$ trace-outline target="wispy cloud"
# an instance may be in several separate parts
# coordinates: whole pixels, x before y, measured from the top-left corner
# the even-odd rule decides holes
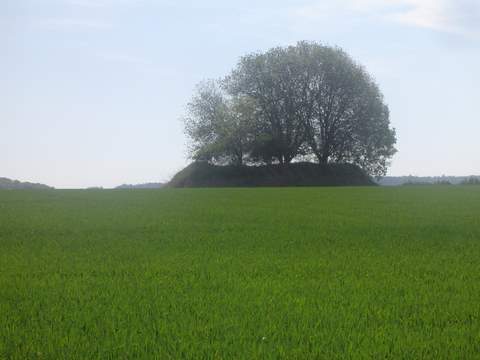
[[[153,66],[153,63],[144,57],[133,55],[121,53],[103,52],[105,53],[98,53],[96,56],[106,61],[122,63],[139,66],[148,67]]]
[[[333,12],[347,12],[360,14],[364,15],[369,14],[387,20],[392,21],[411,26],[430,29],[438,31],[458,34],[470,36],[480,36],[480,2],[477,0],[340,0],[333,2],[313,2],[300,8],[295,9],[294,16],[310,19],[330,16]]]
[[[94,0],[68,0],[68,3],[71,5],[85,7],[94,8],[103,7],[106,5],[104,1]]]
[[[100,8],[114,6],[135,4],[144,2],[144,0],[67,0],[68,3],[75,6],[94,8]]]
[[[93,29],[91,30],[107,29],[113,26],[109,23],[89,19],[73,18],[53,18],[51,19],[45,19],[40,21],[41,26],[52,30],[65,29]]]
[[[106,51],[93,53],[92,55],[103,62],[117,66],[121,66],[122,68],[136,71],[150,74],[155,73],[159,70],[155,62],[144,54],[140,52],[135,54],[131,52],[126,52],[125,49],[119,49],[119,51]]]
[[[112,9],[128,6],[138,5],[147,1],[148,0],[63,0],[63,4],[65,4],[75,8],[76,14],[82,14],[77,16],[71,17],[49,18],[40,20],[39,22],[43,27],[51,29],[98,29],[96,30],[111,28],[112,24],[103,20],[104,15],[109,13]]]
[[[392,19],[405,24],[446,32],[464,35],[480,35],[480,3],[476,0],[425,0],[421,1],[417,0],[407,0],[408,6],[404,11],[391,15]]]

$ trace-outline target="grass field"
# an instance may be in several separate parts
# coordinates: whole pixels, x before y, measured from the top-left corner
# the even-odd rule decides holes
[[[125,359],[144,358],[173,359],[272,359],[339,358],[465,359],[480,358],[480,187],[426,187],[370,188],[193,189],[117,191],[0,191],[0,359]]]

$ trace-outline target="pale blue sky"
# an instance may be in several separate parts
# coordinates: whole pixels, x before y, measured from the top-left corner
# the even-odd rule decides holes
[[[292,44],[299,40],[312,40],[342,47],[366,67],[378,82],[390,107],[392,124],[397,129],[399,153],[394,157],[389,173],[393,175],[457,175],[480,174],[480,117],[478,112],[480,75],[480,0],[246,0],[242,1],[122,0],[0,0],[0,176],[45,183],[57,187],[114,186],[123,183],[135,183],[166,180],[187,163],[185,142],[180,119],[196,83],[207,78],[218,78],[228,73],[243,54],[276,46]]]

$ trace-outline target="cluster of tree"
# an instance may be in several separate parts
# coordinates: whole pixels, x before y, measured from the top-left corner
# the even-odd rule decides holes
[[[211,80],[201,83],[188,106],[188,113],[185,119],[185,131],[190,140],[191,157],[196,160],[205,160],[215,164],[287,164],[295,160],[310,160],[325,163],[331,162],[356,164],[372,175],[381,176],[386,173],[388,162],[395,152],[395,131],[390,127],[389,110],[376,83],[366,71],[341,49],[310,42],[299,42],[294,46],[274,48],[264,53],[254,53],[241,58],[236,68],[226,77],[217,81]]]
[[[480,177],[479,177],[472,176],[465,179],[460,183],[463,185],[480,185]]]

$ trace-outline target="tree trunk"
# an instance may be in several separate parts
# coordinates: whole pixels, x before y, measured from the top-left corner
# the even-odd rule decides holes
[[[237,153],[234,158],[233,162],[235,166],[242,166],[243,164],[243,152],[237,152]]]
[[[319,159],[318,160],[319,164],[326,164],[328,163],[328,159],[326,159],[322,156],[321,156],[317,158]]]
[[[318,160],[319,164],[326,164],[328,163],[329,155],[330,157],[329,151],[324,150],[324,151],[319,152],[315,153],[316,156]]]

